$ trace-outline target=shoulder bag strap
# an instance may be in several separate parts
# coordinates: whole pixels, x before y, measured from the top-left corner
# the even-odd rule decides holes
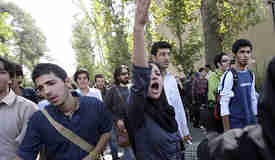
[[[69,129],[68,129],[61,124],[54,120],[45,109],[42,109],[41,111],[43,114],[48,120],[55,129],[63,136],[69,140],[74,144],[80,147],[80,148],[88,153],[90,153],[94,148],[94,146],[93,146],[88,143],[82,138],[77,135]]]
[[[121,103],[125,103],[123,98],[117,86],[115,88],[118,94],[118,95],[120,98]]]

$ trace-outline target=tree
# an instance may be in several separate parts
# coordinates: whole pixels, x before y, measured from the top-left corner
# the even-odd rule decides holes
[[[238,37],[240,33],[246,31],[249,27],[260,23],[264,16],[264,12],[263,3],[261,0],[241,0],[235,1],[237,0],[201,0],[201,11],[203,27],[204,35],[205,48],[206,60],[209,63],[213,62],[214,56],[219,53],[223,51],[230,51],[232,44]]]
[[[195,61],[199,60],[200,56],[200,51],[202,47],[202,42],[201,38],[199,15],[198,8],[200,5],[199,0],[166,0],[165,7],[166,10],[163,13],[167,20],[166,21],[167,26],[169,26],[172,32],[176,39],[176,48],[173,53],[174,63],[179,69],[183,68],[185,72],[192,68]]]
[[[126,10],[127,3],[134,3],[123,0],[97,0],[91,1],[91,7],[87,8],[84,4],[82,0],[78,0],[75,4],[80,7],[85,15],[85,19],[89,27],[91,32],[89,34],[91,37],[91,41],[93,41],[95,46],[93,50],[95,57],[100,57],[101,64],[95,63],[97,69],[104,69],[99,72],[106,73],[106,70],[113,72],[115,68],[121,64],[121,63],[129,65],[131,57],[130,53],[132,41],[132,37],[129,33],[130,21],[129,17],[125,16],[131,10]],[[108,73],[107,76],[111,76]],[[108,63],[104,62],[108,61]]]
[[[16,5],[12,3],[7,3],[0,1],[0,8],[6,10],[11,17],[11,29],[14,35],[14,38],[10,40],[9,41],[8,43],[11,49],[9,56],[11,58],[18,62],[19,64],[24,65],[31,70],[35,64],[37,64],[42,57],[48,57],[45,53],[46,50],[47,52],[46,42],[46,38],[39,28],[35,25],[35,21],[32,19],[31,15],[27,13]]]
[[[3,10],[1,11],[0,12],[0,55],[6,57],[8,56],[9,49],[6,43],[6,42],[12,38],[13,34],[11,28],[11,26],[7,24],[7,20],[9,15],[8,14],[8,13]]]
[[[86,19],[81,19],[83,20],[78,21],[73,28],[72,44],[72,48],[74,49],[76,54],[77,68],[84,68],[88,70],[90,74],[90,78],[91,80],[94,75],[95,65],[94,61],[94,57],[93,53],[94,47],[92,46],[91,37],[91,33],[90,29],[91,29],[85,20]]]

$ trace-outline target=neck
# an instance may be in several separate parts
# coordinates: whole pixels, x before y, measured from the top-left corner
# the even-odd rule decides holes
[[[89,91],[89,87],[85,88],[82,88],[80,89],[83,95],[86,95]]]
[[[15,88],[14,89],[15,94],[21,96],[22,94],[22,92],[19,85]]]
[[[247,65],[245,66],[244,66],[239,63],[238,62],[235,66],[236,70],[242,71],[247,69]]]
[[[69,113],[75,110],[77,106],[78,102],[77,103],[77,98],[74,98],[71,94],[70,92],[67,98],[65,103],[61,105],[60,104],[59,110],[64,113],[64,114]]]
[[[9,89],[8,87],[5,91],[1,92],[0,93],[0,98],[1,100],[6,97],[9,93]]]
[[[120,83],[120,87],[128,87],[128,85],[126,84]]]

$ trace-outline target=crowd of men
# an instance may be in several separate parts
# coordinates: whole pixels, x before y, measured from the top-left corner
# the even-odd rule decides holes
[[[94,87],[90,86],[92,80],[89,73],[86,69],[78,69],[71,80],[62,67],[51,63],[40,63],[34,67],[31,77],[34,84],[34,89],[21,87],[23,76],[22,66],[14,63],[4,58],[0,58],[0,97],[1,101],[0,108],[0,160],[8,160],[12,159],[23,160],[35,160],[39,154],[41,158],[61,160],[82,160],[97,159],[102,155],[105,148],[109,145],[113,159],[120,159],[131,160],[135,158],[136,151],[131,144],[127,144],[127,134],[127,111],[131,85],[130,80],[130,66],[122,65],[116,68],[113,74],[113,84],[106,88],[104,75],[98,73],[94,78]],[[169,105],[173,107],[179,135],[183,148],[183,144],[192,140],[187,121],[189,118],[194,127],[206,128],[207,133],[216,132],[221,133],[236,128],[244,128],[257,123],[257,94],[255,90],[255,75],[248,70],[252,53],[253,47],[250,41],[245,39],[239,39],[233,44],[232,51],[235,57],[234,61],[225,53],[218,53],[213,63],[217,69],[212,71],[209,65],[199,69],[198,73],[192,72],[182,85],[172,74],[167,71],[170,61],[172,48],[170,44],[164,41],[155,42],[151,48],[151,55],[153,63],[158,65],[162,75],[165,96]],[[122,150],[123,156],[117,154]]]

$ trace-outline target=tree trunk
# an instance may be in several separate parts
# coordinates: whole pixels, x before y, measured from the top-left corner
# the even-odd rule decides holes
[[[222,45],[220,37],[218,31],[219,30],[218,15],[217,0],[201,0],[201,12],[203,28],[204,36],[205,51],[206,63],[209,64],[213,65],[214,61],[214,57],[221,52],[222,52]]]

